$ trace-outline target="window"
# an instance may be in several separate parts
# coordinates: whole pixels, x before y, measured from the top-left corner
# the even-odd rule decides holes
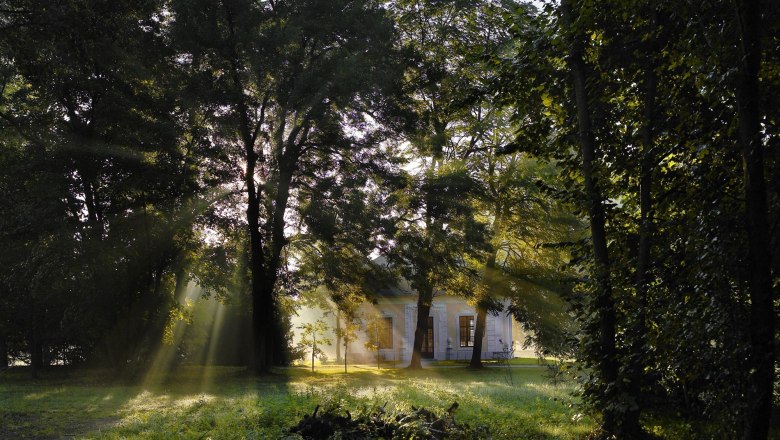
[[[425,358],[434,358],[434,332],[433,317],[428,316],[428,320],[427,329],[424,337],[421,351],[421,355]]]
[[[393,321],[392,317],[384,317],[379,320],[378,337],[378,349],[393,349]]]
[[[459,325],[460,347],[474,347],[475,331],[475,325],[473,316],[459,316]]]

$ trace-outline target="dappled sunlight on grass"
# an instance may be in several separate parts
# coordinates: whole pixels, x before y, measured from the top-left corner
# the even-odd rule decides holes
[[[56,394],[65,392],[65,388],[59,388],[55,389],[51,389],[49,390],[30,393],[24,396],[24,399],[29,400],[38,400],[48,398]]]
[[[134,421],[139,418],[144,414],[159,411],[166,411],[170,409],[170,396],[166,395],[156,395],[148,391],[144,391],[133,398],[129,400],[117,411],[117,415],[123,419],[117,425],[124,425],[128,422],[128,418]]]
[[[593,426],[587,419],[576,424],[572,420],[575,411],[562,403],[573,389],[572,385],[551,385],[545,382],[542,368],[526,368],[515,372],[515,386],[507,383],[503,372],[493,369],[475,371],[459,368],[414,370],[351,366],[349,375],[337,368],[324,368],[313,373],[303,368],[278,369],[275,374],[257,378],[241,367],[182,367],[169,374],[157,373],[151,386],[109,383],[93,383],[83,378],[59,384],[51,395],[35,400],[24,398],[49,392],[45,385],[20,382],[4,386],[12,393],[0,398],[6,405],[0,412],[0,422],[11,422],[14,427],[0,433],[34,432],[57,436],[67,433],[77,433],[79,438],[128,439],[207,438],[278,438],[305,414],[310,414],[318,404],[325,408],[339,407],[354,412],[386,405],[387,411],[407,411],[414,405],[442,413],[453,402],[458,401],[457,421],[473,425],[487,425],[495,438],[575,439]],[[202,378],[207,375],[214,380],[203,390]]]

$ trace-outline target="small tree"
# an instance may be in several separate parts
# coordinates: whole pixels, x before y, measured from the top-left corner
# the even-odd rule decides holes
[[[381,335],[385,324],[383,316],[375,313],[363,319],[365,323],[364,332],[366,333],[367,339],[364,345],[367,350],[375,352],[377,368],[380,368],[379,352],[381,340]]]
[[[318,343],[330,345],[332,343],[329,338],[325,337],[325,333],[330,329],[326,322],[320,319],[312,323],[303,324],[297,328],[303,330],[301,342],[304,345],[311,347],[311,369],[314,373],[314,361],[317,356],[322,357],[325,353],[319,348]]]
[[[348,319],[344,321],[344,325],[337,328],[336,333],[337,337],[343,341],[344,351],[343,356],[344,366],[344,370],[347,374],[347,368],[348,348],[349,344],[357,339],[357,330],[360,328],[359,323],[353,320]]]

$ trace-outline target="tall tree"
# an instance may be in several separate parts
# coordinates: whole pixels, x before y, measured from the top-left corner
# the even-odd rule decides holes
[[[582,22],[578,17],[578,10],[574,9],[571,1],[563,0],[560,7],[561,18],[567,32],[569,49],[568,62],[571,72],[572,84],[577,112],[577,121],[581,151],[582,169],[589,216],[594,259],[596,307],[598,315],[598,329],[599,341],[597,351],[599,379],[601,386],[613,389],[613,393],[605,393],[604,398],[611,400],[615,398],[614,392],[619,388],[618,375],[619,368],[615,338],[616,326],[616,313],[610,278],[610,261],[608,251],[605,223],[604,201],[596,174],[597,149],[592,120],[588,84],[588,74],[585,62],[584,33],[580,27]],[[607,436],[626,438],[624,434],[634,432],[635,427],[621,426],[620,416],[613,406],[606,404],[603,413],[602,428]]]
[[[420,368],[422,343],[427,330],[429,312],[435,293],[441,289],[456,294],[457,286],[451,282],[457,278],[458,268],[474,277],[478,274],[466,266],[464,258],[485,251],[484,224],[472,215],[474,198],[479,187],[462,162],[461,140],[468,134],[459,126],[470,108],[463,103],[473,99],[468,81],[476,76],[469,73],[467,55],[483,43],[478,37],[477,23],[488,2],[445,3],[424,1],[400,1],[393,4],[393,12],[399,27],[399,42],[410,60],[399,106],[405,111],[407,124],[402,130],[412,149],[415,169],[410,176],[410,189],[401,200],[398,242],[390,261],[395,264],[418,292],[417,315],[410,368]]]
[[[385,57],[392,30],[380,7],[369,1],[250,2],[225,0],[217,4],[210,2],[174,2],[176,36],[181,43],[181,60],[198,80],[194,83],[218,130],[213,138],[233,157],[234,164],[243,164],[241,188],[246,194],[245,226],[248,230],[250,245],[250,268],[253,304],[254,368],[261,373],[282,360],[284,350],[277,295],[280,274],[283,270],[283,252],[288,243],[287,218],[300,188],[319,178],[316,169],[338,171],[338,165],[368,146],[371,141],[347,133],[344,125],[361,123],[361,114],[385,72],[370,68]]]
[[[766,185],[764,174],[764,144],[761,131],[761,118],[760,89],[762,9],[759,0],[744,0],[737,2],[737,16],[740,39],[740,63],[738,69],[736,94],[739,131],[739,142],[742,154],[742,165],[744,180],[745,216],[748,239],[750,310],[750,400],[745,427],[742,437],[746,439],[767,439],[772,411],[775,366],[774,305]]]

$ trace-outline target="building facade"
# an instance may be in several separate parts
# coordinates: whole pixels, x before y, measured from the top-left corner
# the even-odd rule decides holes
[[[361,329],[358,340],[351,343],[349,351],[354,354],[356,358],[373,357],[374,353],[366,347],[366,341],[373,341],[379,348],[380,359],[408,363],[411,359],[417,316],[417,294],[410,292],[381,293],[375,304],[365,303],[358,309],[358,316],[361,321]],[[474,347],[474,340],[477,315],[474,307],[470,306],[464,298],[439,293],[434,298],[429,314],[429,327],[423,342],[422,357],[435,360],[467,360],[471,358]],[[513,351],[516,342],[513,338],[513,320],[511,316],[501,312],[497,317],[488,313],[482,347],[482,359],[491,359],[505,356],[507,352]],[[366,332],[366,328],[371,328],[376,334],[372,335]],[[372,321],[380,324],[369,325]]]

